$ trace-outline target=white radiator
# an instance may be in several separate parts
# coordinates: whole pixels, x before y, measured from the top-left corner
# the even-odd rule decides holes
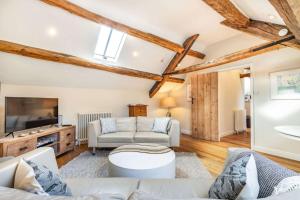
[[[235,112],[234,110],[235,124],[235,131],[238,132],[246,131],[246,110],[236,110]]]
[[[93,121],[98,120],[101,118],[106,118],[111,117],[111,113],[94,113],[80,114],[79,112],[77,122],[77,139],[79,142],[86,141],[87,141],[87,127],[89,122]]]

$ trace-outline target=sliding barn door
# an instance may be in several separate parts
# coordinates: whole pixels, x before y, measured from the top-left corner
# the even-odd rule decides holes
[[[215,141],[219,141],[218,120],[218,73],[211,73],[207,74],[200,74],[191,76],[192,96],[192,135],[194,138]]]

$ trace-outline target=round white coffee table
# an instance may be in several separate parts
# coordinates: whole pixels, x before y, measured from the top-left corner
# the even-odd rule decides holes
[[[110,154],[108,158],[109,162],[109,175],[112,177],[126,177],[145,178],[149,178],[153,179],[158,178],[175,178],[175,173],[176,169],[175,164],[175,155],[174,151],[169,148],[160,145],[150,144],[136,144],[132,145],[125,145],[115,149]]]

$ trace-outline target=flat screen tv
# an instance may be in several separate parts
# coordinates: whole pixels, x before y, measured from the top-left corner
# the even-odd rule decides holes
[[[39,127],[56,124],[58,123],[58,98],[39,98],[17,97],[5,97],[5,132],[8,133]]]

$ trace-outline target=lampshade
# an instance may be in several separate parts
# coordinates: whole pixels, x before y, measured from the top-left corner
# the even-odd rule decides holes
[[[160,107],[165,108],[171,108],[176,107],[176,102],[174,98],[172,97],[164,97],[166,98],[162,98],[160,101]]]

